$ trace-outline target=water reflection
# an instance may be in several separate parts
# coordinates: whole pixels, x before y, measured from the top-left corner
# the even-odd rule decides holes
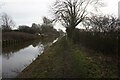
[[[2,54],[1,56],[0,54],[0,59],[2,58],[2,60],[1,59],[0,61],[2,61],[2,70],[3,70],[2,73],[2,77],[5,78],[13,78],[17,76],[19,72],[20,72],[27,66],[35,60],[38,56],[39,55],[44,51],[44,48],[48,47],[48,45],[54,40],[48,39],[44,39],[42,40],[38,40],[25,43],[17,45],[14,45],[3,49]]]

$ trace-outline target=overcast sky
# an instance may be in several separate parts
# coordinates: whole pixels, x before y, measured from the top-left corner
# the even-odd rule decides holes
[[[5,12],[12,17],[12,18],[15,22],[17,26],[20,25],[27,25],[31,26],[32,23],[42,23],[42,18],[43,16],[47,16],[51,17],[52,15],[51,10],[50,12],[50,7],[54,2],[56,0],[0,0],[0,2],[5,3],[0,9],[0,12]],[[101,12],[102,11],[105,14],[112,14],[116,16],[118,15],[118,1],[120,0],[102,0],[105,2],[106,6],[107,7],[102,8]],[[56,28],[58,28],[57,26]]]

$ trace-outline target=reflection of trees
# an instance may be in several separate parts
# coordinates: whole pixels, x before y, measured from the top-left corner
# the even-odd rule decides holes
[[[8,47],[3,48],[3,49],[2,53],[9,54],[10,52],[14,53],[29,46],[31,43],[32,42],[26,42],[28,43],[23,43],[15,45],[12,45]]]
[[[6,57],[8,59],[14,55],[14,53],[15,53],[21,50],[22,49],[23,49],[29,46],[32,42],[27,42],[25,43],[18,44],[16,45],[12,45],[8,47],[4,48],[3,47],[2,53],[3,57]]]
[[[45,46],[43,44],[39,43],[38,46],[40,54],[41,53],[44,51]]]
[[[3,48],[2,54],[3,56],[4,57],[8,59],[14,55],[14,54],[22,49],[23,49],[31,45],[34,47],[37,47],[37,45],[40,50],[44,50],[44,48],[48,47],[48,45],[52,43],[54,39],[55,41],[56,37],[49,37],[51,38],[47,37],[42,39],[37,39],[33,41],[25,42],[20,44],[14,45],[12,45],[8,47]]]
[[[9,54],[5,54],[3,53],[2,57],[4,57],[8,60],[11,59],[9,58],[15,55],[11,52]],[[4,64],[4,61],[3,62]]]
[[[48,44],[52,42],[54,41],[52,40],[54,40],[58,37],[56,36],[52,36],[54,37],[49,36],[47,37],[45,37],[41,39],[41,43],[44,45]]]
[[[39,46],[38,45],[40,41],[41,40],[35,40],[32,44],[33,47]]]

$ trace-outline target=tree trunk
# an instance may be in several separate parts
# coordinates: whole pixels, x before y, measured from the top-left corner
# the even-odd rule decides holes
[[[74,32],[75,28],[68,27],[66,28],[67,36],[68,38],[73,39],[74,35]]]

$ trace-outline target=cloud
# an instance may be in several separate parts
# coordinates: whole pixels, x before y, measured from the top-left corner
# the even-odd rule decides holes
[[[50,16],[49,8],[50,10],[49,6],[52,5],[53,1],[56,1],[54,0],[4,0],[5,5],[3,6],[1,12],[5,12],[13,18],[17,25],[22,24],[24,24],[29,25],[33,23],[31,22],[38,22],[40,23],[43,16]]]
[[[14,21],[15,21],[17,25],[27,25],[32,26],[30,25],[34,22],[35,23],[41,23],[42,21],[42,17],[45,16],[52,16],[50,10],[50,5],[52,5],[53,4],[55,0],[0,0],[0,2],[3,1],[1,2],[6,4],[3,6],[2,7],[0,10],[0,12],[5,12],[12,17]],[[107,7],[102,8],[103,13],[112,14],[112,13],[116,15],[117,15],[118,6],[117,5],[119,0],[103,0],[106,2],[107,6]],[[57,26],[56,28],[58,28]]]

